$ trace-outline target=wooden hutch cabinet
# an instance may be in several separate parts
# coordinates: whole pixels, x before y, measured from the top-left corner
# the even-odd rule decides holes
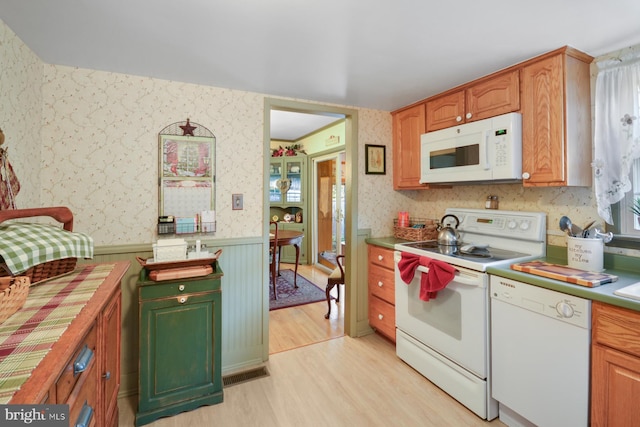
[[[223,402],[223,390],[221,374],[221,282],[222,272],[215,261],[215,271],[208,276],[155,282],[148,279],[148,272],[143,268],[138,284],[139,306],[139,399],[136,420],[136,426],[147,424],[159,418],[195,409],[201,406]]]
[[[277,216],[279,230],[291,230],[303,232],[304,236],[300,245],[300,253],[299,262],[303,264],[307,262],[307,249],[308,235],[307,231],[308,203],[308,160],[306,155],[274,157],[270,158],[270,183],[269,187],[270,207],[270,218]],[[295,248],[291,246],[283,246],[281,250],[281,262],[288,263],[295,263]],[[301,217],[301,222],[295,222],[296,213]],[[291,219],[289,222],[285,221],[285,215],[289,215]]]
[[[119,421],[118,395],[120,382],[121,300],[121,280],[129,266],[129,262],[117,262],[112,265],[104,264],[96,264],[102,268],[109,268],[106,276],[82,309],[66,328],[62,334],[15,394],[11,397],[10,404],[69,404],[69,425],[82,425],[116,427]],[[82,281],[85,270],[79,269],[73,273],[54,280],[59,281]],[[61,321],[52,314],[48,322]],[[94,266],[88,265],[86,272]],[[45,289],[42,284],[38,290]]]

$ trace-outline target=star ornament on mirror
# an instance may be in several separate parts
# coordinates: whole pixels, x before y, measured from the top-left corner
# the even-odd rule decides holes
[[[186,135],[194,136],[194,135],[193,131],[198,128],[197,127],[190,124],[190,119],[188,118],[187,117],[186,124],[187,125],[179,126],[183,131],[183,136],[188,136]]]

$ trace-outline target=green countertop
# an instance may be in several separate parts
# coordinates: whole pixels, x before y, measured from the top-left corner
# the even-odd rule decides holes
[[[488,267],[487,272],[494,275],[511,279],[567,294],[584,298],[638,311],[640,311],[640,301],[616,295],[612,292],[640,281],[640,258],[605,253],[604,261],[605,273],[614,275],[618,277],[617,281],[592,288],[568,283],[531,274],[513,270],[507,265],[500,267]],[[566,247],[547,246],[547,257],[539,259],[547,262],[562,265],[567,265],[566,252]],[[393,249],[395,244],[407,241],[393,237],[383,237],[381,238],[366,238],[366,243]]]

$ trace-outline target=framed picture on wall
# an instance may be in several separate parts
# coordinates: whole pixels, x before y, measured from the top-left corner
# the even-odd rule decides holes
[[[365,145],[365,163],[366,167],[365,174],[386,174],[386,159],[385,161],[386,146],[382,145]]]

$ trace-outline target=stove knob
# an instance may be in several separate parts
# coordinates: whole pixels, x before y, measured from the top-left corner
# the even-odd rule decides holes
[[[525,221],[521,223],[520,228],[522,230],[528,230],[530,226],[529,222]]]
[[[515,229],[517,226],[517,222],[513,220],[510,220],[507,225],[508,228],[511,229]]]
[[[563,301],[556,303],[556,310],[561,317],[565,318],[569,318],[573,317],[574,313],[573,307],[569,304]]]

